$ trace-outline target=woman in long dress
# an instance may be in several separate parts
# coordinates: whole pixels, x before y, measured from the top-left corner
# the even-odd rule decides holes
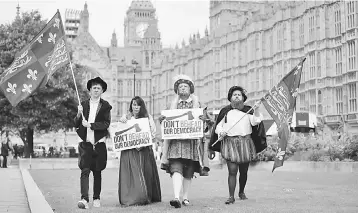
[[[145,146],[147,147],[135,148],[122,151],[120,157],[119,180],[119,186],[118,191],[119,197],[119,201],[122,206],[141,205],[157,202],[161,202],[161,191],[159,177],[156,163],[152,146]],[[136,119],[148,117],[153,141],[155,136],[156,130],[155,124],[152,117],[148,113],[143,99],[137,96],[132,99],[130,104],[129,113],[121,118],[120,122],[126,123],[129,119]]]

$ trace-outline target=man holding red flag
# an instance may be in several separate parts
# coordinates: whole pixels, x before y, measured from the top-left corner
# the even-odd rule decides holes
[[[35,38],[20,51],[16,54],[13,63],[4,72],[0,77],[0,88],[13,107],[15,106],[21,101],[25,99],[35,92],[39,87],[44,86],[55,71],[69,63],[69,55],[66,47],[65,34],[59,10]]]
[[[296,100],[299,88],[303,65],[305,58],[295,67],[279,82],[277,86],[273,87],[261,100],[265,107],[268,112],[274,120],[277,125],[279,140],[278,147],[278,151],[275,160],[272,172],[276,169],[275,168],[283,166],[284,156],[285,158],[287,144],[290,136],[290,126],[293,114],[296,104]]]
[[[239,86],[232,86],[229,91],[227,99],[230,101],[230,105],[226,106],[220,110],[218,117],[212,131],[210,143],[210,150],[220,152],[222,156],[226,161],[229,173],[228,177],[229,197],[225,204],[231,204],[235,202],[234,194],[235,192],[238,170],[240,174],[239,179],[239,197],[242,201],[247,199],[244,190],[246,185],[249,163],[256,157],[256,153],[260,152],[266,148],[266,137],[264,127],[262,121],[263,116],[259,111],[256,106],[252,107],[244,104],[247,99],[245,90]],[[218,136],[223,141],[217,143]]]

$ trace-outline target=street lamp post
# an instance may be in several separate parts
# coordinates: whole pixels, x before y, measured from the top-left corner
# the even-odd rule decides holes
[[[134,76],[133,87],[134,90],[133,91],[134,96],[133,97],[135,96],[135,82],[136,78],[135,80],[135,74],[138,63],[135,59],[132,59],[133,72]]]
[[[153,113],[153,117],[154,119],[155,111],[155,100],[156,86],[153,86],[153,96],[152,94],[153,99],[152,99],[153,101],[152,106],[153,112],[152,115]]]

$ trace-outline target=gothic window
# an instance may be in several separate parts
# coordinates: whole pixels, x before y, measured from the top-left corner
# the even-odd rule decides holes
[[[314,38],[315,33],[314,35],[315,21],[315,17],[312,15],[313,16],[309,17],[309,35],[310,41],[312,41],[316,38]]]
[[[130,81],[127,81],[127,96],[132,96],[132,93],[133,89],[132,91],[133,87],[132,80],[128,80]]]
[[[154,61],[155,53],[153,51],[151,54],[152,64]]]
[[[335,56],[336,61],[335,59],[336,77],[337,75],[336,79],[336,83],[341,83],[342,75],[342,51],[341,47],[340,47],[335,50],[335,54],[336,58]]]
[[[272,65],[269,69],[269,89],[271,89],[272,88],[274,84],[274,78],[273,69]]]
[[[321,90],[318,90],[318,103],[321,104],[322,102],[322,94]]]
[[[349,1],[347,4],[348,14],[348,18],[347,16],[348,20],[347,20],[348,22],[348,29],[350,29],[356,26],[355,23],[355,2],[353,1]]]
[[[300,106],[300,110],[305,111],[305,102],[306,104],[305,99],[305,94],[299,94]]]
[[[319,12],[320,14],[319,8],[316,12],[316,35],[317,39],[320,39],[320,16]]]
[[[315,65],[316,67],[315,58],[315,54],[314,52],[310,54],[309,53],[310,65],[310,79],[314,78],[316,77],[315,72]]]
[[[353,41],[348,42],[348,70],[352,70],[356,68],[356,47],[354,39]]]
[[[356,83],[354,82],[355,83],[351,83],[348,85],[349,91],[349,112],[357,112],[357,92]]]
[[[299,41],[300,47],[303,47],[304,45],[304,23],[303,16],[300,20],[299,27]]]
[[[121,98],[123,95],[123,81],[122,80],[118,80],[118,89],[117,87],[118,91],[118,94]]]
[[[146,66],[149,66],[149,54],[146,50],[145,55],[145,62]]]
[[[339,114],[343,113],[343,92],[342,87],[338,87],[340,88],[336,88],[336,110],[337,114]]]
[[[136,88],[135,95],[140,96],[141,94],[141,82],[142,81],[138,80],[136,82]]]
[[[260,49],[259,42],[259,34],[258,32],[255,36],[255,50],[257,55],[259,52],[259,47]]]
[[[255,83],[256,90],[260,90],[260,86],[259,82],[260,78],[260,71],[261,70],[257,69],[256,69],[255,73],[256,71],[256,76],[255,81],[256,79],[256,85]]]
[[[317,52],[317,77],[321,77],[322,73],[321,72],[321,56],[320,52]]]
[[[340,9],[339,9],[335,11],[334,20],[335,18],[335,36],[337,36],[341,35],[341,13]]]
[[[215,97],[218,99],[220,99],[220,87],[219,80],[215,80]]]
[[[316,90],[311,91],[309,92],[310,98],[310,106],[309,111],[313,113],[316,113]]]
[[[119,102],[118,112],[120,112],[117,114],[121,116],[123,113],[123,103],[121,102]]]

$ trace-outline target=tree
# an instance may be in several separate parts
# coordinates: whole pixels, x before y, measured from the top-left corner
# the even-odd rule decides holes
[[[28,157],[33,153],[33,138],[34,132],[40,132],[57,131],[61,129],[68,129],[73,127],[73,119],[77,112],[78,101],[72,76],[69,66],[66,66],[57,71],[50,79],[46,86],[38,90],[32,95],[18,104],[16,107],[12,107],[3,94],[0,94],[0,129],[12,129],[23,140],[25,147],[25,156]],[[15,53],[21,49],[35,37],[47,23],[41,19],[41,15],[36,11],[28,13],[23,13],[21,19],[16,19],[11,25],[0,25],[0,40],[6,40],[6,46],[5,51],[0,51],[0,59],[2,71],[11,64],[14,59]],[[75,76],[81,99],[88,98],[88,96],[79,80],[86,71],[85,67],[74,65]]]

